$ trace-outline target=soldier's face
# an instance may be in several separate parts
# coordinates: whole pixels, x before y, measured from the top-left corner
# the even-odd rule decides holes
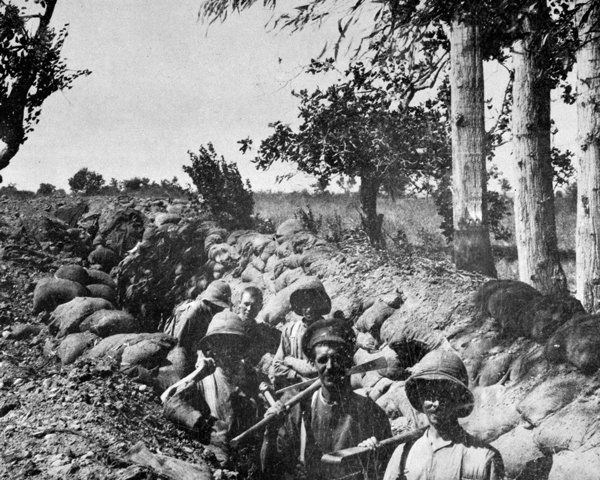
[[[326,388],[339,388],[343,387],[346,381],[346,372],[352,365],[352,357],[348,355],[347,350],[335,344],[319,344],[314,347],[315,357],[314,362],[322,385]]]
[[[240,316],[244,322],[256,320],[255,319],[262,307],[262,302],[257,298],[245,292],[242,296],[240,303],[239,312]]]
[[[419,387],[419,393],[422,404],[422,411],[426,415],[431,426],[438,429],[442,429],[447,426],[455,425],[458,418],[458,411],[461,406],[460,402],[461,392],[460,388],[447,381],[428,381],[422,383]]]

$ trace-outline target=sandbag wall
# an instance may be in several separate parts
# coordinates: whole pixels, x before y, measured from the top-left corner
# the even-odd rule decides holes
[[[366,361],[380,350],[390,359],[389,368],[352,378],[353,385],[375,400],[386,410],[396,431],[423,425],[425,420],[408,404],[403,385],[411,366],[434,348],[455,349],[467,366],[477,402],[473,414],[464,420],[465,429],[492,443],[503,453],[509,478],[596,478],[600,466],[598,422],[600,407],[598,374],[600,337],[599,318],[586,314],[576,300],[545,297],[520,282],[486,282],[482,277],[453,272],[452,265],[413,259],[400,266],[387,265],[367,252],[345,255],[292,220],[282,224],[274,236],[248,231],[228,232],[191,214],[185,215],[186,205],[168,212],[157,205],[149,214],[142,240],[113,271],[118,277],[117,298],[112,310],[107,305],[89,315],[69,313],[69,320],[63,323],[61,311],[91,308],[67,303],[89,295],[88,283],[76,285],[52,305],[51,325],[63,339],[60,347],[74,359],[79,354],[95,357],[109,354],[126,366],[136,365],[147,370],[163,365],[177,353],[171,338],[154,330],[179,301],[197,296],[212,279],[223,279],[231,285],[235,305],[244,286],[252,284],[264,290],[265,303],[258,320],[274,326],[295,318],[289,304],[289,294],[310,276],[320,277],[333,302],[331,315],[342,316],[355,324],[362,348],[357,353],[356,362]],[[92,315],[109,318],[120,304],[130,316],[129,331],[114,333]],[[140,352],[127,348],[137,345]]]

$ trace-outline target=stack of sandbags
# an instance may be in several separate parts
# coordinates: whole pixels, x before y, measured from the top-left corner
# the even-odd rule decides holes
[[[560,326],[575,316],[586,313],[579,301],[569,296],[544,296],[534,288],[523,282],[508,280],[493,280],[483,285],[477,295],[477,301],[482,310],[496,320],[501,327],[503,335],[511,337],[525,336],[541,343],[545,342],[554,332]]]
[[[207,252],[208,260],[204,267],[208,274],[212,274],[212,279],[220,279],[227,271],[236,267],[240,257],[234,247],[226,243],[215,243],[210,245]]]
[[[371,305],[366,308],[366,309],[358,319],[355,324],[355,328],[360,332],[371,334],[378,344],[380,339],[380,331],[383,323],[399,309],[404,302],[403,294],[396,292],[380,296],[375,298]]]
[[[52,331],[57,332],[57,336],[61,338],[71,333],[77,332],[81,323],[90,315],[98,310],[114,310],[114,306],[109,302],[103,299],[88,297],[77,297],[69,302],[58,306],[53,312],[50,317],[50,321],[49,326]]]
[[[44,311],[49,312],[53,311],[57,306],[70,301],[77,297],[82,297],[91,296],[90,292],[81,284],[68,280],[52,278],[45,278],[37,282],[34,292],[33,299],[33,313],[36,314]]]

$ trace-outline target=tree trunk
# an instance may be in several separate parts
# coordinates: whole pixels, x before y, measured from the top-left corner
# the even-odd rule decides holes
[[[382,233],[383,214],[377,214],[377,197],[381,181],[377,176],[370,173],[366,173],[360,175],[361,181],[359,192],[361,210],[360,214],[362,225],[372,245],[378,248],[385,248],[385,240]]]
[[[526,18],[523,22],[523,37],[513,43],[514,82],[513,87],[513,153],[516,163],[517,182],[515,188],[515,227],[520,280],[533,286],[545,294],[563,294],[567,292],[566,278],[560,262],[556,233],[553,184],[553,169],[551,163],[551,121],[550,112],[552,84],[546,73],[546,55],[544,55],[541,34],[536,34],[538,22],[542,22],[547,14],[545,1],[537,0],[538,10],[535,18]]]
[[[491,250],[485,197],[486,183],[484,109],[483,68],[478,29],[476,25],[455,20],[452,24],[450,36],[451,48],[451,81],[453,204],[454,244],[454,260],[457,268],[480,273],[489,276],[495,277],[496,273]]]
[[[577,185],[577,224],[576,247],[576,285],[577,297],[589,312],[596,312],[600,305],[600,140],[600,33],[596,27],[592,33],[593,25],[598,25],[600,21],[600,10],[599,6],[581,5],[588,2],[578,1],[582,10],[578,18],[580,22],[584,13],[593,8],[586,21],[580,27],[580,35],[583,45],[577,54],[577,88],[578,136],[580,164]]]

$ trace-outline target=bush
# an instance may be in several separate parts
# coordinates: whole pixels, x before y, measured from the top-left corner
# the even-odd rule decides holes
[[[227,163],[223,157],[219,158],[212,144],[208,143],[207,147],[200,146],[198,154],[189,151],[192,166],[184,165],[183,169],[191,178],[197,190],[201,206],[226,228],[234,229],[239,228],[251,228],[254,203],[251,187],[247,180],[245,186],[237,167],[234,163]]]
[[[310,206],[307,203],[306,208],[298,207],[294,212],[294,217],[301,222],[305,230],[310,232],[317,235],[321,228],[323,220],[323,215],[314,214]]]
[[[56,188],[54,185],[47,183],[41,183],[37,191],[37,195],[42,195],[46,196],[47,195],[51,195],[56,192]]]
[[[146,177],[140,178],[136,176],[130,179],[123,181],[123,187],[125,191],[138,191],[145,187],[147,187],[150,183],[150,179]]]
[[[102,175],[95,172],[91,171],[87,167],[81,169],[72,177],[67,180],[73,193],[83,193],[88,195],[98,193],[105,183],[105,181]]]

